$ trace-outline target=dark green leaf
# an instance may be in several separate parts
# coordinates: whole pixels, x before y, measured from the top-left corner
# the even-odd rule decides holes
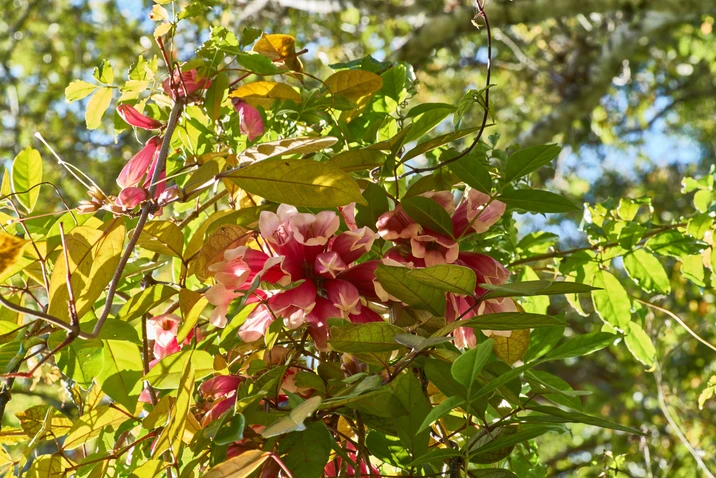
[[[505,182],[511,182],[538,169],[551,161],[559,155],[561,148],[555,145],[539,145],[525,148],[512,154],[507,161],[505,169]]]
[[[489,172],[477,157],[469,155],[447,165],[449,169],[464,183],[473,188],[486,194],[490,194],[492,187],[492,179]]]
[[[487,362],[491,355],[494,343],[493,339],[489,339],[475,347],[465,352],[454,361],[451,368],[451,374],[455,380],[465,386],[469,390],[472,386],[477,376],[481,371],[483,367]]]
[[[453,237],[453,227],[451,217],[443,207],[433,199],[421,196],[413,196],[415,197],[405,198],[401,203],[406,213],[419,224],[432,231],[449,237]]]
[[[583,334],[568,340],[551,351],[546,356],[543,360],[559,360],[568,358],[584,356],[602,349],[610,345],[617,339],[616,335],[604,332],[590,332],[592,333]]]
[[[598,289],[597,288],[586,284],[562,281],[557,282],[549,281],[523,281],[521,282],[511,283],[500,285],[480,284],[480,287],[492,291],[484,296],[485,299],[489,298],[531,296],[550,295],[580,293],[587,293]]]
[[[499,200],[506,204],[508,207],[523,210],[527,212],[538,213],[563,213],[575,211],[579,211],[581,209],[562,196],[543,190],[519,189],[505,191],[500,195]]]
[[[426,310],[439,317],[443,317],[445,313],[446,303],[445,292],[439,289],[425,285],[409,277],[410,269],[403,267],[397,267],[387,266],[380,264],[376,271],[376,277],[385,291],[402,301],[418,309]]]
[[[646,435],[636,429],[618,424],[582,413],[566,411],[556,407],[534,405],[527,407],[531,410],[563,419],[563,423],[583,423],[603,428],[611,429],[639,435]],[[520,417],[523,418],[530,418],[532,415],[528,417]]]
[[[473,270],[467,267],[450,264],[439,265],[420,269],[414,269],[409,272],[409,277],[423,284],[449,292],[458,294],[471,296],[474,294],[476,282],[476,276]]]
[[[329,459],[333,438],[322,421],[308,423],[305,430],[291,433],[280,439],[279,451],[283,456],[282,461],[295,477],[318,478],[322,476],[323,470]]]
[[[449,413],[454,409],[462,405],[466,401],[461,397],[457,396],[453,396],[447,398],[436,406],[431,411],[423,422],[418,430],[420,432],[430,427],[431,424]]]

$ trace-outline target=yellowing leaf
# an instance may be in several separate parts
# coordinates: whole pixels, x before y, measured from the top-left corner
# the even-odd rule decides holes
[[[309,160],[270,160],[259,162],[231,172],[226,176],[247,192],[258,195],[271,201],[306,207],[331,207],[344,206],[352,202],[367,204],[362,196],[358,184],[344,172],[328,164]]]
[[[379,90],[382,86],[382,78],[375,74],[367,71],[359,70],[344,70],[335,73],[325,80],[325,83],[332,95],[341,95],[354,102]]]
[[[0,275],[9,268],[20,260],[24,247],[29,241],[20,238],[0,231]]]
[[[158,25],[154,32],[154,38],[158,38],[165,35],[170,32],[174,24],[170,23],[163,23],[159,25]]]
[[[261,466],[270,456],[269,452],[258,450],[248,450],[238,456],[228,460],[210,469],[202,478],[245,478],[249,476]]]
[[[152,452],[153,457],[159,456],[165,451],[170,450],[173,456],[179,456],[179,449],[181,445],[187,420],[187,415],[191,406],[193,389],[195,378],[195,370],[190,356],[184,365],[182,374],[179,385],[179,389],[176,401],[171,411],[171,416],[168,424],[161,433],[153,447]]]
[[[263,34],[253,47],[252,50],[266,56],[272,60],[282,60],[287,67],[293,71],[302,71],[302,63],[296,55],[295,46],[295,38],[289,35],[277,34]]]
[[[222,261],[226,250],[235,248],[246,244],[253,236],[252,232],[240,226],[228,224],[221,227],[214,232],[204,244],[199,253],[196,260],[195,271],[196,275],[200,280],[204,280],[212,275],[208,269],[209,265]]]
[[[102,87],[91,97],[87,105],[87,109],[85,115],[86,124],[88,129],[97,129],[101,124],[101,120],[103,115],[110,105],[112,97],[112,88]]]
[[[165,8],[157,4],[155,4],[152,9],[149,15],[150,19],[157,22],[162,21],[169,21],[169,14]]]
[[[94,92],[98,87],[98,86],[81,80],[77,80],[72,82],[66,87],[65,92],[66,101],[71,102],[82,99],[88,96]]]
[[[24,476],[28,478],[63,478],[66,474],[65,470],[73,465],[73,463],[59,454],[53,454],[49,455],[42,455],[37,457],[30,468]]]
[[[62,415],[53,408],[46,405],[36,405],[22,412],[15,413],[20,422],[21,426],[26,435],[31,437],[35,437],[39,440],[47,434],[50,433],[56,437],[64,436],[73,426],[72,421]]]
[[[345,151],[336,155],[329,159],[328,163],[346,172],[351,172],[365,170],[370,170],[382,166],[386,159],[386,155],[376,150],[358,149],[354,150]]]
[[[181,258],[183,249],[183,235],[178,226],[168,221],[153,221],[146,224],[141,233],[137,245],[143,248],[157,253]]]
[[[23,193],[16,196],[18,200],[28,212],[32,212],[39,197],[40,189],[37,185],[42,182],[42,161],[39,151],[29,147],[21,151],[15,158],[12,164],[12,188],[14,193]]]
[[[177,335],[177,339],[179,343],[183,342],[196,324],[201,313],[208,305],[208,301],[203,294],[187,289],[181,289],[179,292],[179,302],[183,320],[179,328]]]
[[[71,282],[75,299],[78,317],[82,317],[93,308],[94,303],[108,284],[118,265],[125,234],[125,227],[120,224],[106,231],[101,231],[85,226],[76,227],[66,236],[66,242],[70,264]],[[50,303],[48,313],[69,322],[68,301],[69,297],[66,279],[66,263],[62,252],[55,264],[50,283]]]
[[[98,436],[103,428],[108,427],[115,427],[129,419],[128,413],[108,405],[103,405],[93,409],[88,413],[82,416],[74,425],[70,431],[64,442],[63,448],[66,450],[72,450],[82,445],[92,438]]]
[[[529,341],[530,333],[529,329],[521,329],[519,330],[513,330],[509,337],[494,335],[491,337],[494,341],[494,346],[493,350],[496,356],[508,364],[513,364],[522,358],[526,352],[529,346]]]
[[[262,143],[244,151],[240,154],[239,158],[244,161],[248,159],[255,161],[270,159],[288,155],[299,154],[305,154],[323,150],[335,144],[338,140],[337,138],[328,136],[329,137],[307,137],[289,138],[270,142]]]
[[[229,97],[241,99],[250,105],[256,107],[260,106],[267,110],[275,100],[291,100],[299,104],[302,100],[301,95],[293,88],[287,84],[268,81],[259,81],[243,85],[230,93]]]

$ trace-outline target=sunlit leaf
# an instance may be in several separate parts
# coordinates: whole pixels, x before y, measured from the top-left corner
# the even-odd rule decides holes
[[[43,176],[43,168],[42,161],[39,151],[29,147],[21,151],[14,159],[12,165],[12,188],[14,193],[22,193],[15,196],[20,203],[28,212],[32,212],[37,202],[40,192],[40,187],[34,187],[42,182]]]
[[[289,35],[281,34],[263,34],[253,47],[252,50],[266,56],[272,60],[282,60],[290,70],[302,72],[302,65],[300,60],[296,54],[295,45],[295,38]]]
[[[286,416],[273,423],[261,432],[262,437],[268,438],[296,431],[301,431],[306,430],[305,420],[313,414],[318,408],[322,400],[320,396],[314,396],[302,402],[296,407]]]
[[[506,363],[510,365],[522,359],[528,348],[530,343],[529,339],[530,333],[530,329],[522,329],[518,330],[513,330],[509,337],[498,335],[491,336],[494,342],[494,351],[495,355]]]
[[[151,221],[144,226],[139,237],[138,246],[153,252],[180,258],[182,257],[183,246],[184,238],[181,230],[175,224],[168,221]]]
[[[245,245],[253,236],[252,232],[240,226],[227,224],[219,228],[205,241],[196,258],[195,269],[195,273],[200,280],[204,280],[212,274],[207,268],[211,265],[224,260],[224,251]]]
[[[363,70],[343,70],[335,73],[330,76],[325,80],[325,84],[332,95],[339,95],[355,102],[364,97],[374,93],[382,87],[382,78],[374,73]]]
[[[105,112],[109,107],[112,97],[113,89],[108,87],[100,87],[91,97],[87,105],[87,109],[85,115],[86,125],[89,130],[98,128],[101,124],[101,119]]]
[[[229,95],[230,98],[239,98],[254,107],[262,107],[268,110],[275,100],[290,100],[296,103],[300,103],[302,99],[301,95],[292,87],[284,83],[279,83],[268,81],[258,81],[243,85],[232,91]]]
[[[0,274],[1,274],[20,261],[23,250],[25,246],[29,241],[11,235],[4,232],[0,232]]]
[[[271,453],[261,450],[248,450],[238,456],[230,459],[211,468],[203,474],[203,478],[247,478],[255,471],[270,457]]]

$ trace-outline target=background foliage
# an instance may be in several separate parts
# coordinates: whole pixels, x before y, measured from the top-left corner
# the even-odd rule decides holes
[[[700,247],[676,247],[652,243],[646,250],[657,253],[665,272],[644,282],[643,270],[654,272],[653,256],[621,259],[633,238],[673,223],[690,238],[708,243],[713,205],[713,26],[716,4],[710,1],[491,1],[486,5],[494,30],[492,109],[495,123],[486,135],[499,133],[497,166],[517,148],[557,141],[565,146],[553,162],[529,177],[529,186],[563,193],[575,203],[588,202],[587,214],[576,213],[515,217],[520,234],[510,238],[515,256],[503,258],[522,279],[552,278],[556,271],[591,278],[596,272],[584,267],[590,251],[578,251],[555,264],[550,257],[526,270],[513,263],[531,255],[550,254],[551,247],[562,250],[615,243],[598,260],[615,258],[611,272],[625,290],[625,297],[656,350],[639,355],[627,341],[581,359],[546,363],[540,368],[566,380],[573,389],[593,392],[582,403],[585,412],[645,430],[647,438],[635,438],[581,425],[571,427],[572,435],[550,435],[537,441],[541,473],[597,475],[606,466],[634,476],[696,476],[700,472],[688,446],[713,469],[714,401],[698,402],[713,372],[713,350],[687,332],[678,322],[686,323],[704,342],[714,343],[710,261],[701,262]],[[128,130],[114,110],[118,94],[96,130],[87,130],[84,116],[88,98],[68,105],[64,88],[75,78],[93,82],[91,71],[107,58],[119,83],[141,53],[148,60],[160,54],[152,37],[155,25],[148,17],[150,2],[53,2],[51,9],[43,1],[5,1],[0,61],[2,92],[0,154],[6,166],[29,145],[43,152],[43,179],[56,183],[71,204],[87,196],[32,136],[39,131],[58,153],[111,192],[120,169],[140,147],[137,135]],[[208,39],[208,27],[221,25],[233,33],[252,25],[269,32],[290,34],[309,52],[301,56],[306,71],[325,79],[331,74],[330,65],[373,55],[375,59],[405,61],[406,95],[395,99],[398,117],[425,101],[457,104],[467,90],[482,88],[487,56],[484,31],[476,31],[469,21],[476,11],[468,3],[436,1],[395,2],[279,1],[207,2],[212,8],[183,22],[177,37],[177,59],[189,60],[194,47]],[[3,415],[5,425],[19,426],[15,413],[26,409],[30,399],[59,405],[67,399],[50,380],[36,383],[17,381],[14,398]],[[594,304],[583,300],[583,318],[559,298],[551,301],[547,312],[568,319],[567,335],[593,332],[603,327],[599,314],[591,312],[600,299],[596,295]],[[56,196],[44,186],[39,197],[18,197],[20,207],[36,204],[34,214],[55,210]],[[462,128],[478,124],[482,110],[476,104],[461,119]],[[434,134],[451,132],[451,124],[441,124]],[[670,311],[642,305],[631,296]],[[32,167],[27,167],[28,184],[33,184]],[[626,307],[623,302],[603,307]]]

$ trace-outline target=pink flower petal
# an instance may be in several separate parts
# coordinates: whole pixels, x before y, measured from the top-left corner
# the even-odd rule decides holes
[[[150,139],[140,151],[133,157],[129,161],[124,167],[120,173],[116,181],[121,188],[125,188],[138,186],[146,175],[152,163],[158,152],[161,145],[161,137],[155,136]]]
[[[239,115],[240,129],[241,133],[248,136],[250,142],[264,134],[265,129],[262,117],[258,110],[247,103],[237,98],[232,100],[235,109]]]
[[[153,130],[161,128],[164,124],[162,122],[155,120],[137,111],[132,105],[126,104],[117,105],[117,112],[123,120],[132,126],[147,130]]]

